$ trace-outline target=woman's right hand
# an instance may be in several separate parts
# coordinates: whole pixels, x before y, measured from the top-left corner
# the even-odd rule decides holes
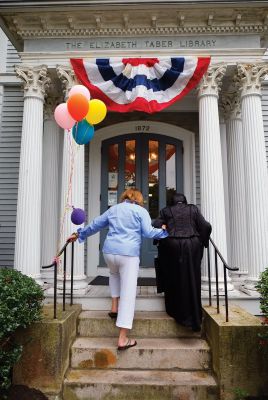
[[[164,230],[166,230],[166,225],[164,223],[161,228]]]
[[[73,233],[67,240],[67,242],[75,242],[78,238],[78,233]]]

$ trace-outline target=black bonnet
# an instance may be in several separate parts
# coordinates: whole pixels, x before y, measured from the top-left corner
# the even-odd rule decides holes
[[[174,205],[178,203],[180,203],[187,204],[187,200],[184,194],[179,193],[175,193],[173,196],[172,200],[173,204]]]

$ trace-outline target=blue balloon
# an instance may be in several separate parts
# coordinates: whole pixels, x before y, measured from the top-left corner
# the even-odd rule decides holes
[[[94,134],[94,127],[88,123],[84,118],[82,121],[76,123],[72,129],[72,134],[74,139],[77,144],[82,145],[89,143],[89,142],[92,138]]]

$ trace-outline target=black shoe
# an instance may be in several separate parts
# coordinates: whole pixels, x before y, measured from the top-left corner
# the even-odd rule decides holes
[[[128,339],[128,340],[125,346],[118,346],[118,350],[121,351],[126,350],[137,345],[137,341],[135,339],[133,343],[131,343],[131,339]]]
[[[116,319],[118,314],[117,312],[109,312],[108,315],[111,319]]]

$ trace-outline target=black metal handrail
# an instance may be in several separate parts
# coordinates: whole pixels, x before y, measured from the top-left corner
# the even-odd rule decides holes
[[[220,313],[219,306],[219,291],[218,270],[218,257],[220,258],[223,264],[224,270],[224,288],[225,306],[226,322],[230,321],[229,320],[228,300],[227,281],[227,274],[226,270],[234,271],[238,271],[240,269],[238,268],[232,268],[228,266],[222,255],[213,240],[210,238],[209,240],[210,242],[214,248],[215,264],[216,286],[216,293],[217,309],[217,313]],[[210,258],[210,252],[209,247],[208,245],[207,250],[208,269],[209,287],[209,303],[210,307],[212,305],[211,284],[211,279]]]
[[[67,240],[63,247],[61,249],[56,256],[52,264],[46,266],[42,266],[42,269],[46,269],[54,267],[54,293],[53,306],[54,310],[53,317],[55,320],[57,317],[57,276],[58,262],[58,258],[63,254],[64,259],[63,262],[63,311],[65,311],[66,301],[66,261],[67,263],[66,256],[66,250],[67,246],[71,243],[72,244],[71,253],[71,277],[70,300],[70,304],[72,307],[73,303],[73,284],[74,262],[74,243],[69,240]]]
[[[63,266],[63,311],[65,311],[66,301],[66,265],[67,261],[66,256],[66,249],[70,242],[72,246],[71,251],[71,276],[70,299],[70,305],[73,305],[73,285],[74,263],[74,242],[67,240],[63,247],[61,249],[56,256],[52,264],[46,266],[42,266],[42,269],[46,269],[54,267],[54,298],[53,302],[54,310],[54,319],[58,318],[57,317],[57,279],[58,259],[62,254],[64,255]],[[215,264],[216,286],[217,313],[220,313],[219,306],[219,291],[218,268],[218,257],[220,258],[223,264],[224,270],[224,290],[225,302],[226,322],[229,322],[228,303],[227,278],[227,274],[226,270],[234,271],[238,271],[240,268],[233,268],[229,267],[213,240],[210,238],[209,240],[214,248]],[[212,306],[211,276],[210,255],[210,250],[208,245],[207,250],[208,269],[209,287],[209,305]]]

